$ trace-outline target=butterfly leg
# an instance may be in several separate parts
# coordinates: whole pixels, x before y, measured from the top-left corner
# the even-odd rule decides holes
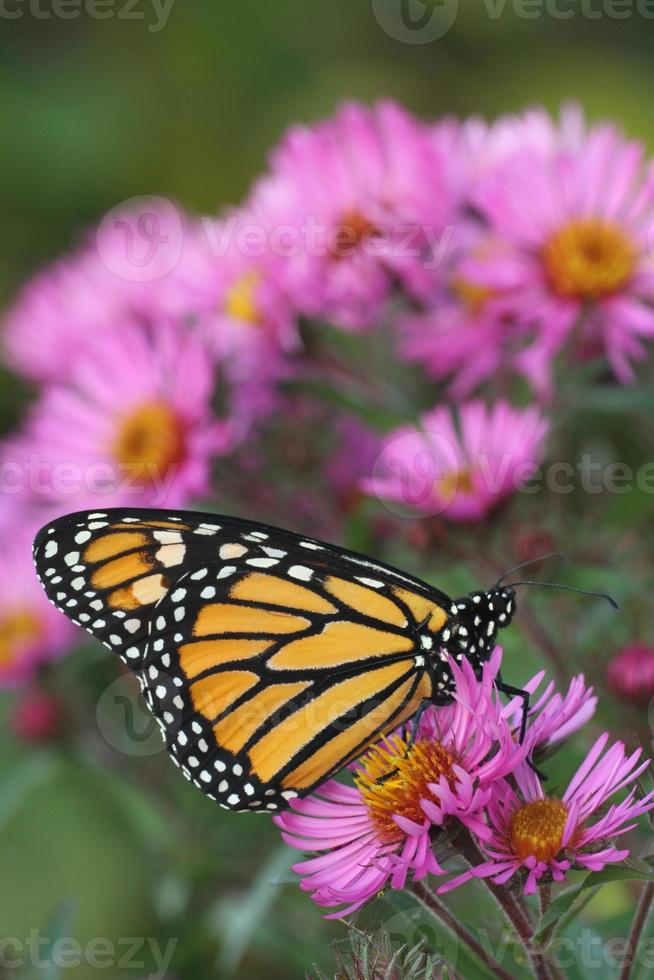
[[[522,700],[522,709],[519,739],[521,745],[524,741],[528,717],[530,698],[529,692],[505,683],[501,678],[500,673],[498,676],[496,686],[499,691],[504,694],[511,697],[520,697]]]
[[[405,758],[407,757],[415,741],[416,735],[422,718],[426,710],[431,704],[431,700],[425,699],[421,703],[411,721],[411,725],[409,727],[409,721],[406,722],[403,729],[404,736],[404,740],[407,744],[405,752]]]
[[[521,745],[524,741],[528,717],[530,699],[530,695],[528,691],[509,685],[502,681],[501,677],[498,673],[497,689],[501,692],[511,697],[520,697],[523,703],[520,728],[519,741]],[[526,762],[539,778],[543,780],[547,780],[547,775],[537,768],[529,757]]]
[[[406,743],[403,759],[408,757],[415,741],[416,733],[419,728],[420,722],[426,710],[432,703],[429,699],[424,699],[421,703],[411,721],[410,728],[408,720],[403,727],[403,739]],[[394,769],[377,779],[377,783],[383,783],[397,773],[398,769]]]

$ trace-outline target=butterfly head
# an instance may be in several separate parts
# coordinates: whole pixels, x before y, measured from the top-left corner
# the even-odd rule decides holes
[[[450,647],[456,650],[455,656],[466,656],[473,664],[485,662],[490,656],[494,647],[498,631],[509,625],[515,612],[515,592],[511,586],[503,586],[490,589],[486,591],[476,591],[454,602],[452,606],[452,632]]]

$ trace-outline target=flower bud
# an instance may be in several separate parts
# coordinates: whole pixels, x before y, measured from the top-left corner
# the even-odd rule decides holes
[[[647,707],[654,694],[654,648],[641,644],[636,643],[625,647],[609,662],[607,669],[607,676],[609,685],[616,694],[625,701],[640,707]]]
[[[35,743],[50,741],[57,738],[63,728],[63,715],[60,703],[51,693],[35,688],[26,690],[15,709],[11,721],[11,727],[16,737],[24,742]]]

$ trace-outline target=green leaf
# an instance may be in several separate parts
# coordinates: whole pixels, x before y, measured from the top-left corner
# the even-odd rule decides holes
[[[337,388],[322,380],[306,379],[305,380],[289,382],[286,387],[291,391],[303,393],[313,396],[353,413],[360,419],[370,425],[372,429],[387,431],[407,423],[407,417],[400,409],[394,410],[386,405],[375,404],[365,401],[361,393],[343,384]]]
[[[45,950],[41,949],[40,954],[42,962],[34,971],[30,971],[30,977],[40,980],[61,980],[64,968],[49,959],[50,951],[59,940],[64,940],[73,936],[73,929],[76,913],[76,906],[74,902],[67,901],[61,903],[50,920],[42,931],[44,937],[48,939],[48,946]]]
[[[210,913],[212,930],[221,944],[219,960],[222,976],[229,977],[234,975],[243,957],[250,947],[263,922],[269,917],[270,910],[281,894],[278,884],[280,876],[286,875],[295,859],[293,852],[284,845],[275,851],[268,862],[264,865],[249,890],[240,898],[235,898],[233,895],[218,902]]]
[[[654,881],[654,873],[622,865],[615,865],[596,872],[591,872],[581,882],[574,885],[557,895],[541,919],[534,938],[538,942],[551,930],[552,936],[563,929],[580,910],[582,905],[571,908],[577,899],[584,897],[584,905],[592,896],[594,889],[604,884],[617,881]]]
[[[654,393],[650,387],[626,387],[605,385],[582,389],[579,399],[580,407],[588,411],[596,411],[609,414],[625,413],[639,411],[651,411],[654,406]]]
[[[104,770],[102,777],[102,789],[108,801],[118,809],[125,820],[125,824],[139,843],[147,849],[168,848],[174,843],[174,830],[151,795],[146,794],[109,770]]]
[[[0,791],[0,828],[8,822],[21,808],[31,793],[47,781],[51,776],[56,766],[57,761],[55,756],[43,753],[22,759],[19,765],[11,775],[3,779]]]
[[[654,872],[632,867],[619,865],[615,865],[607,867],[601,871],[597,872],[591,872],[582,884],[582,888],[591,887],[617,881],[654,881]]]

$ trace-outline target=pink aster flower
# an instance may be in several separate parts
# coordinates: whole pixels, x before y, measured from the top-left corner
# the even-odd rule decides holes
[[[654,808],[654,791],[637,800],[634,783],[650,764],[647,760],[639,764],[640,748],[627,756],[623,743],[617,742],[604,752],[609,736],[606,732],[597,740],[572,779],[561,799],[546,795],[538,777],[527,765],[521,765],[514,774],[518,783],[517,793],[505,780],[496,783],[486,812],[492,836],[479,842],[488,859],[438,888],[443,893],[474,878],[492,877],[497,884],[504,884],[520,871],[524,875],[524,894],[533,894],[540,879],[547,873],[556,881],[563,881],[572,867],[598,871],[608,864],[625,860],[630,850],[615,846],[613,839],[633,829],[636,818]],[[620,802],[608,804],[612,797],[631,784],[631,788]]]
[[[60,259],[39,273],[24,286],[5,318],[3,337],[3,357],[12,368],[32,380],[40,382],[59,379],[67,375],[73,356],[121,317],[120,295],[99,282],[106,273],[93,250],[85,249],[76,255]]]
[[[449,235],[455,204],[448,164],[423,125],[394,103],[384,101],[371,108],[352,103],[342,107],[333,118],[311,127],[294,126],[271,157],[271,173],[255,187],[252,202],[261,213],[267,215],[267,226],[289,262],[285,282],[297,307],[308,316],[326,319],[348,329],[359,330],[375,324],[396,280],[400,280],[410,291],[420,292],[440,260],[440,252]]]
[[[73,644],[75,629],[68,619],[49,603],[35,575],[31,555],[31,527],[15,525],[0,531],[0,547],[2,555],[0,566],[0,688],[12,687],[26,682],[35,674],[39,667],[60,656]]]
[[[417,362],[428,375],[438,380],[450,380],[447,392],[451,398],[459,400],[466,397],[487,379],[515,371],[515,357],[530,339],[529,331],[513,315],[513,300],[496,283],[493,289],[476,281],[476,273],[470,274],[467,268],[473,255],[476,266],[484,260],[491,261],[506,250],[503,243],[491,237],[483,224],[471,217],[459,222],[452,235],[425,309],[398,317],[396,328],[397,346],[400,357]]]
[[[192,316],[200,306],[213,302],[213,258],[200,226],[192,221],[178,206],[162,198],[139,198],[108,213],[96,228],[89,230],[78,248],[35,275],[24,287],[5,318],[3,342],[5,360],[16,370],[37,382],[66,380],[78,354],[90,349],[102,333],[123,322],[158,323],[163,316]]]
[[[286,843],[301,850],[318,852],[316,856],[296,864],[294,870],[302,876],[301,886],[320,906],[339,909],[329,917],[341,917],[357,910],[387,884],[402,889],[411,875],[416,881],[428,874],[445,874],[433,851],[432,829],[445,827],[451,820],[461,822],[480,837],[488,833],[480,813],[491,797],[493,782],[503,777],[525,758],[525,748],[516,744],[494,686],[502,654],[499,650],[484,667],[480,682],[466,661],[460,666],[450,661],[455,686],[454,703],[446,709],[430,709],[419,726],[410,750],[398,733],[370,748],[354,769],[354,787],[330,780],[312,795],[291,801],[291,809],[274,818]]]
[[[466,277],[478,287],[512,296],[511,316],[535,331],[534,340],[515,361],[539,390],[547,390],[552,357],[574,335],[575,351],[583,356],[604,352],[622,383],[633,377],[632,362],[646,354],[641,339],[654,337],[654,272],[650,236],[654,207],[654,168],[644,166],[644,149],[639,143],[626,141],[612,125],[593,126],[574,147],[549,155],[526,150],[515,153],[481,182],[475,203],[489,223],[490,232],[508,247],[493,259],[467,263]]]
[[[52,506],[61,511],[103,503],[150,506],[177,505],[205,494],[209,490],[210,462],[215,454],[227,452],[234,434],[231,426],[212,417],[211,402],[214,391],[214,367],[205,347],[187,328],[164,323],[150,336],[134,326],[117,327],[98,338],[93,348],[75,362],[70,384],[47,387],[28,417],[24,433],[5,445],[3,464],[15,468],[6,471],[5,486],[30,497],[38,504]]]
[[[594,714],[598,700],[591,687],[587,686],[583,673],[571,679],[566,692],[562,694],[556,690],[554,681],[550,681],[535,701],[534,696],[544,677],[544,671],[541,671],[524,686],[533,699],[528,713],[528,727],[525,739],[529,757],[533,757],[535,752],[545,752],[559,743],[584,726]],[[519,731],[522,718],[523,702],[521,698],[516,698],[507,705],[505,712],[510,717],[514,732]]]
[[[394,506],[402,506],[407,512],[426,516],[440,513],[454,521],[482,520],[501,501],[521,488],[527,480],[534,476],[541,458],[544,441],[549,425],[535,408],[515,409],[502,400],[488,408],[478,400],[461,405],[457,418],[448,408],[438,407],[422,416],[418,427],[407,426],[388,434],[370,480],[362,481],[363,490]]]
[[[516,153],[528,150],[546,156],[560,150],[578,146],[586,130],[581,108],[577,103],[567,102],[562,105],[558,120],[540,107],[533,107],[516,114],[503,114],[491,122],[477,115],[460,119],[448,115],[433,126],[432,137],[441,151],[450,159],[456,161],[454,168],[462,200],[474,200],[474,192],[478,181]]]
[[[204,234],[214,255],[210,280],[212,293],[211,303],[197,303],[198,321],[210,347],[233,386],[239,417],[262,417],[276,405],[276,385],[293,373],[292,357],[301,347],[296,314],[285,289],[285,262],[271,247],[266,237],[261,217],[254,211],[239,210],[226,215],[219,221],[204,220]]]

